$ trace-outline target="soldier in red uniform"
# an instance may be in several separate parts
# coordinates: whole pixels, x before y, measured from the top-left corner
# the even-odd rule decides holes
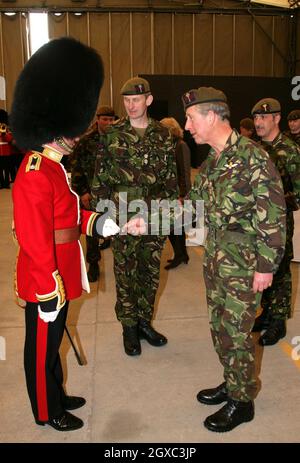
[[[6,111],[0,108],[0,188],[5,188],[10,189],[10,175],[11,168],[12,144],[13,137],[11,133],[8,128],[8,116]]]
[[[79,240],[80,233],[91,235],[109,236],[119,232],[119,227],[106,215],[79,209],[79,197],[70,189],[65,170],[60,162],[63,155],[69,154],[81,134],[85,132],[94,116],[103,79],[103,67],[101,59],[96,51],[71,38],[60,38],[52,41],[42,47],[30,58],[20,75],[16,85],[10,120],[13,135],[19,147],[28,151],[18,171],[13,190],[15,232],[20,247],[17,265],[16,287],[18,296],[26,301],[25,315],[26,331],[24,362],[27,387],[36,424],[47,424],[60,431],[69,431],[83,427],[83,421],[69,412],[84,405],[86,400],[81,397],[68,396],[63,389],[63,374],[58,351],[62,340],[69,300],[79,297],[83,289],[90,291],[83,256]]]

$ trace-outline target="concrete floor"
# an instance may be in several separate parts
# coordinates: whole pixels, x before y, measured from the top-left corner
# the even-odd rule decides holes
[[[276,345],[263,349],[257,345],[257,370],[263,386],[255,402],[256,415],[253,421],[224,434],[217,434],[204,429],[203,422],[206,417],[221,407],[200,405],[194,398],[200,389],[215,386],[222,382],[222,370],[212,346],[209,330],[202,272],[202,261],[203,251],[201,247],[189,247],[190,260],[188,265],[183,265],[169,272],[163,270],[166,260],[172,253],[168,244],[164,250],[162,262],[161,280],[157,302],[154,326],[168,337],[169,341],[165,347],[154,348],[142,340],[142,356],[131,358],[124,354],[122,343],[121,326],[116,320],[114,311],[115,295],[111,249],[102,252],[100,283],[92,284],[92,292],[71,303],[68,321],[69,329],[87,364],[79,367],[67,338],[63,340],[61,353],[66,376],[67,393],[85,396],[88,404],[74,413],[84,420],[85,426],[80,430],[68,433],[60,433],[48,426],[40,427],[34,423],[26,390],[23,368],[24,311],[14,304],[13,281],[13,271],[17,249],[11,238],[10,227],[12,215],[11,190],[0,190],[0,341],[6,345],[6,359],[0,360],[0,442],[13,442],[36,443],[40,442],[123,443],[176,443],[299,442],[300,438],[300,361],[294,361],[291,356],[293,336],[300,336],[300,320],[299,264],[293,264],[295,317],[288,322],[288,332],[286,338]],[[298,341],[300,355],[300,337]]]

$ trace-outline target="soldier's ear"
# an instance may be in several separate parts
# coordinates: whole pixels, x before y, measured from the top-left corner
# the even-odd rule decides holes
[[[278,125],[281,119],[281,114],[280,113],[276,113],[275,116],[275,121]]]
[[[210,110],[209,110],[207,114],[207,121],[210,122],[208,123],[212,125],[216,118],[216,113],[214,111]]]
[[[146,104],[148,108],[152,103],[153,101],[153,96],[154,95],[150,94],[146,97]]]

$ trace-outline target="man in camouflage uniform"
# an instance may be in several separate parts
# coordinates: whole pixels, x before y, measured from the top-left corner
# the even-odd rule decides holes
[[[286,135],[294,141],[300,146],[300,110],[298,109],[299,110],[294,110],[289,113],[287,118],[289,127],[289,130],[285,132]]]
[[[216,388],[201,390],[196,397],[203,404],[218,404],[226,401],[226,405],[205,420],[204,425],[210,430],[220,432],[229,431],[243,422],[252,420],[254,416],[254,406],[253,401],[257,388],[255,376],[254,347],[251,332],[254,323],[256,308],[259,303],[262,291],[270,285],[284,251],[285,235],[285,205],[281,182],[277,171],[266,153],[253,142],[232,129],[229,123],[230,114],[226,97],[223,92],[210,87],[201,87],[183,94],[183,102],[187,118],[186,127],[198,144],[208,143],[211,147],[208,158],[201,166],[189,196],[193,200],[205,200],[205,216],[208,233],[205,249],[204,270],[210,326],[214,346],[224,370],[224,382]]]
[[[100,106],[97,112],[97,123],[95,128],[84,136],[76,146],[71,156],[69,163],[71,171],[71,176],[72,188],[79,196],[83,207],[88,210],[90,209],[91,191],[91,185],[94,175],[96,157],[101,139],[105,133],[107,127],[115,121],[115,114],[113,108],[106,106]],[[99,239],[95,237],[86,236],[86,244],[87,250],[86,259],[89,264],[88,276],[89,282],[94,282],[98,280],[100,272],[98,263],[101,259],[101,255],[99,247]],[[106,247],[103,243],[102,248]],[[107,240],[103,242],[108,242],[111,240]]]
[[[281,106],[279,102],[272,98],[264,98],[255,105],[252,110],[257,135],[261,138],[261,145],[268,153],[271,159],[277,168],[281,177],[285,196],[287,217],[286,215],[286,227],[287,225],[285,253],[278,269],[274,276],[272,286],[263,292],[261,304],[263,312],[256,320],[253,331],[259,331],[266,330],[259,340],[259,343],[264,346],[273,345],[286,335],[286,319],[291,318],[291,308],[292,282],[290,264],[293,257],[293,241],[294,223],[293,212],[299,208],[300,204],[300,150],[296,143],[281,133],[279,127]]]
[[[178,196],[177,190],[176,167],[174,152],[174,143],[168,130],[159,123],[147,116],[147,109],[153,100],[148,81],[137,77],[128,80],[122,87],[121,92],[128,117],[121,119],[108,129],[97,159],[92,191],[94,210],[100,200],[113,200],[119,215],[123,199],[119,202],[120,195],[127,196],[127,203],[136,200],[143,200],[150,209],[151,200],[174,199]],[[165,241],[165,236],[133,236],[119,235],[112,243],[114,258],[114,270],[116,281],[117,302],[115,308],[118,320],[122,323],[125,353],[129,355],[141,355],[140,339],[145,338],[151,345],[161,346],[167,343],[167,338],[154,330],[151,324],[153,314],[155,298],[159,282],[161,252]]]
[[[242,119],[241,120],[239,126],[240,124],[240,134],[251,139],[253,139],[253,137],[255,134],[255,127],[252,119],[247,117]]]

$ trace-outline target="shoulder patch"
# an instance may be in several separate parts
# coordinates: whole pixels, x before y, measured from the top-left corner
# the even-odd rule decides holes
[[[40,169],[40,165],[42,160],[42,155],[37,152],[33,152],[29,157],[28,162],[26,166],[26,173],[32,171],[37,171]]]

